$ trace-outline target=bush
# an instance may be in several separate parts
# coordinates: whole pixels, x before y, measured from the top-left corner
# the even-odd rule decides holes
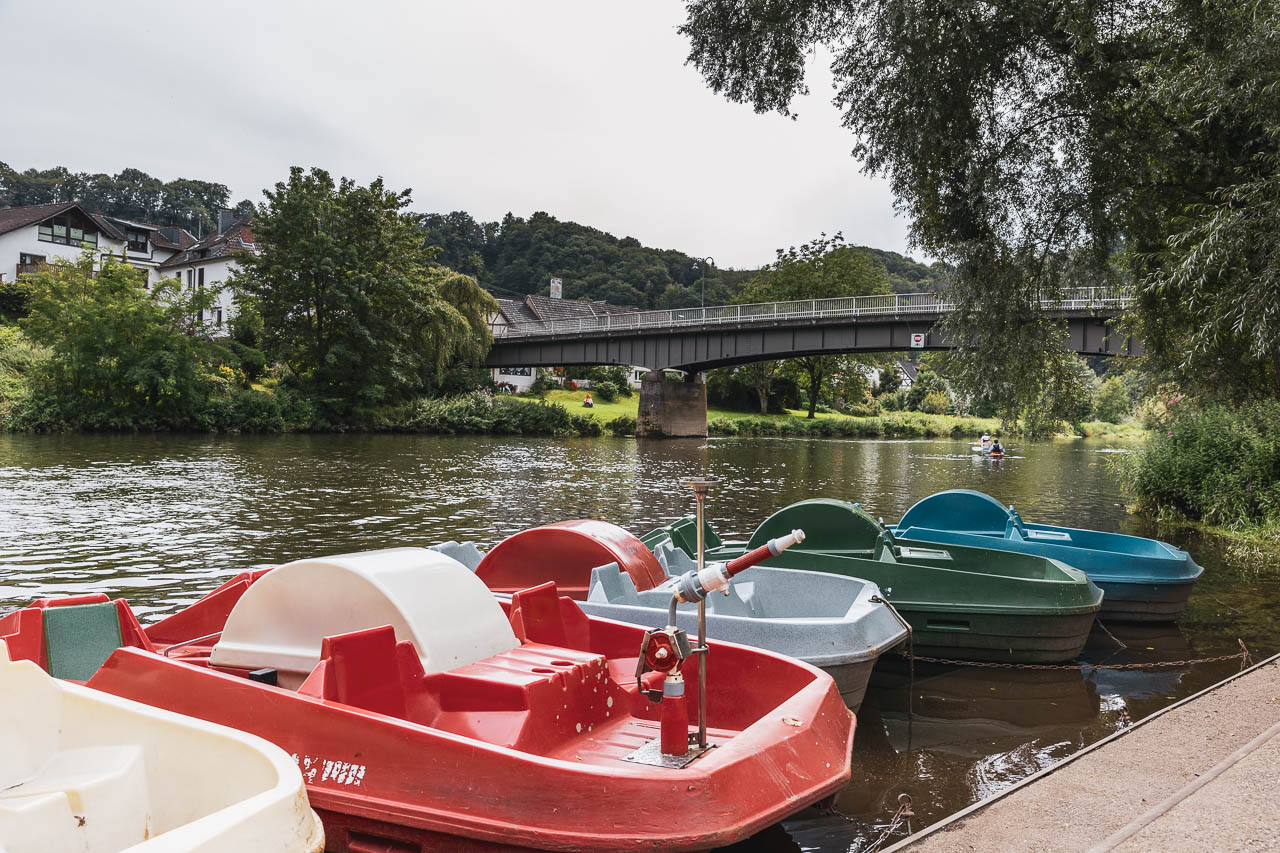
[[[15,319],[26,315],[31,291],[31,285],[23,279],[12,281],[0,281],[0,314]]]
[[[877,398],[881,408],[884,411],[902,411],[905,407],[905,394],[900,389],[882,394]]]
[[[637,428],[637,418],[627,415],[621,415],[605,423],[604,428],[611,434],[615,436],[634,436]]]
[[[238,390],[229,396],[211,399],[204,415],[205,423],[209,429],[227,432],[278,433],[285,430],[285,422],[280,403],[274,395],[254,389]]]
[[[1138,511],[1164,518],[1184,518],[1236,529],[1254,525],[1280,526],[1280,429],[1280,402],[1268,401],[1235,408],[1218,406],[1197,412],[1180,405],[1173,407],[1164,428],[1152,434],[1138,452],[1116,460],[1123,484],[1136,501]]]
[[[1130,400],[1125,385],[1119,377],[1111,377],[1102,382],[1095,396],[1093,413],[1096,420],[1119,424],[1130,414]]]
[[[951,406],[951,401],[949,395],[944,391],[932,391],[925,395],[920,405],[920,411],[926,413],[939,415],[947,413]]]
[[[592,387],[595,395],[605,402],[612,402],[616,400],[619,392],[617,387],[612,381],[602,381]]]
[[[543,401],[532,401],[504,396],[496,397],[484,391],[452,398],[420,398],[386,413],[380,427],[400,431],[427,434],[488,434],[582,436],[602,435],[602,429],[598,421],[587,415],[572,415],[564,407]]]

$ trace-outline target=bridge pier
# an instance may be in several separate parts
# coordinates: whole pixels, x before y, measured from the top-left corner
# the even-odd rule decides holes
[[[652,370],[646,374],[641,383],[637,420],[636,435],[643,438],[666,437],[704,437],[708,436],[707,419],[707,392],[704,373],[693,373],[685,380],[671,380],[660,370]]]

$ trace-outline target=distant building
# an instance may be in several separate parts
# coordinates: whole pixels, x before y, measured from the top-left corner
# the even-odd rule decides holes
[[[244,253],[256,254],[258,250],[250,222],[241,218],[226,224],[217,232],[176,253],[161,264],[159,268],[164,277],[177,276],[188,289],[205,289],[217,291],[206,317],[201,318],[214,335],[229,334],[229,325],[237,310],[234,291],[225,285],[238,267],[235,259]]]
[[[586,301],[560,298],[561,288],[552,286],[552,296],[528,295],[520,299],[495,297],[499,307],[498,312],[490,317],[489,324],[494,337],[501,337],[508,326],[536,324],[569,319],[594,318],[611,314],[631,313],[639,310],[633,307],[611,305],[602,301]],[[492,373],[494,382],[511,384],[519,392],[527,391],[536,377],[536,368],[512,366],[493,368]],[[641,379],[647,371],[645,367],[624,365],[627,370],[629,382],[633,388],[639,388]],[[559,280],[553,279],[553,285],[559,285]]]
[[[200,240],[183,228],[90,213],[78,203],[70,202],[0,209],[0,281],[13,281],[23,274],[36,272],[56,260],[75,261],[86,249],[96,256],[98,266],[106,255],[114,256],[145,272],[148,288],[165,278],[179,277],[189,289],[219,287],[235,267],[234,254],[238,251],[256,251],[250,224],[221,214],[218,232]],[[214,305],[200,320],[212,336],[226,335],[235,310],[234,295],[225,289],[216,296]]]

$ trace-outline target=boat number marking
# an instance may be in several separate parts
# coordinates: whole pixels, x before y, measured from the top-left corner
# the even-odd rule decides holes
[[[299,767],[307,784],[330,781],[340,784],[359,787],[365,777],[366,765],[320,758],[294,753],[292,757]]]

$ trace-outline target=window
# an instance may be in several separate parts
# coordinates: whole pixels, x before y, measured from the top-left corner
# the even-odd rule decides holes
[[[223,324],[223,308],[219,305],[216,309],[216,323],[219,327]]]
[[[38,239],[41,241],[86,248],[96,248],[98,244],[98,233],[94,230],[90,230],[71,226],[68,217],[55,217],[38,225]]]
[[[203,290],[204,286],[205,274],[205,270],[203,267],[198,270],[198,285],[199,289]]]
[[[20,264],[25,265],[33,265],[46,263],[46,256],[27,253],[20,253]]]
[[[532,368],[526,367],[499,367],[499,375],[510,376],[532,376]]]
[[[147,246],[147,234],[141,231],[129,230],[126,233],[126,237],[129,251],[139,252],[144,253],[148,251]]]
[[[194,271],[189,269],[187,272],[187,285],[189,290],[194,290]]]

